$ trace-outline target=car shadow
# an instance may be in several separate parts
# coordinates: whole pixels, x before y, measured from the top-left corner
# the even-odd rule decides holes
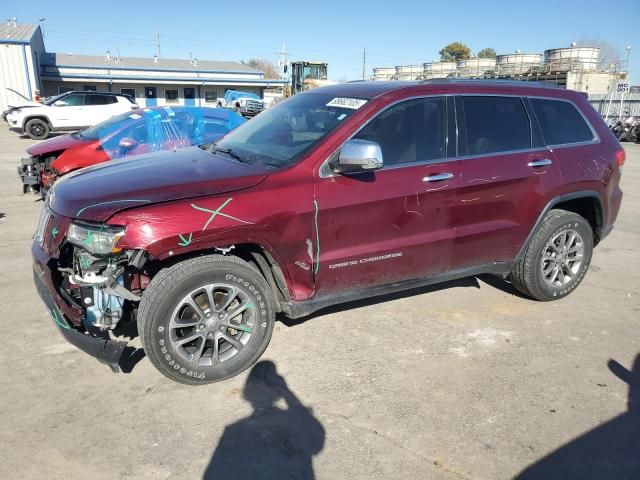
[[[362,307],[371,306],[395,300],[457,287],[465,287],[480,288],[480,285],[476,277],[468,277],[460,279],[453,280],[437,284],[405,290],[347,302],[323,308],[307,316],[296,319],[289,319],[280,313],[277,320],[289,327],[302,324],[312,319],[322,316]]]
[[[627,412],[612,419],[587,432],[559,448],[527,468],[516,477],[519,480],[541,479],[550,480],[561,479],[565,480],[578,479],[582,480],[601,479],[631,480],[640,478],[640,353],[635,359],[632,369],[628,370],[613,359],[609,360],[608,367],[615,376],[629,385],[628,406]]]
[[[245,418],[226,426],[218,444],[203,475],[203,480],[249,480],[314,479],[313,458],[323,449],[325,442],[325,429],[313,413],[312,409],[304,405],[288,387],[283,377],[279,375],[273,362],[269,361],[260,361],[254,366],[249,374],[242,393],[243,398],[251,404],[253,412]],[[279,406],[280,402],[286,403],[286,409]]]

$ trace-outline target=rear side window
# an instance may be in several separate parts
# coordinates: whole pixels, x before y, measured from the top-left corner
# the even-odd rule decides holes
[[[87,94],[85,98],[85,105],[106,105],[111,102],[109,102],[109,97],[105,95],[99,95]]]
[[[462,99],[466,129],[467,155],[479,155],[531,148],[531,135],[529,118],[521,99],[517,97],[481,96],[463,96]]]
[[[556,100],[531,98],[530,101],[547,145],[558,145],[575,143],[589,141],[593,140],[593,134],[582,115],[577,110],[575,106],[569,102]]]
[[[389,108],[381,113],[362,129],[354,138],[377,142],[381,148],[385,165],[392,165],[413,163],[446,158],[446,106],[444,97],[430,97],[426,98],[406,101]]]

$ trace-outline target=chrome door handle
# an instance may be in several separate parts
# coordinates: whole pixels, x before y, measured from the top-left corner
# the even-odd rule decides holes
[[[438,174],[427,176],[423,178],[423,182],[436,182],[446,180],[453,178],[453,174],[451,173],[440,173],[442,174]]]
[[[537,167],[544,166],[552,164],[552,160],[545,158],[546,159],[533,160],[535,161],[528,162],[527,166],[532,167]]]

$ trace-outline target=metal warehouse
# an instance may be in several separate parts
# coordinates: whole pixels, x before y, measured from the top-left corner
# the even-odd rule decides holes
[[[223,97],[226,90],[239,89],[263,96],[264,88],[283,86],[284,80],[265,80],[263,72],[238,62],[182,59],[122,57],[117,53],[107,52],[103,55],[80,55],[46,52],[41,31],[38,25],[18,24],[14,19],[0,25],[0,110],[6,109],[10,103],[18,100],[19,96],[7,89],[11,89],[30,99],[34,98],[35,91],[39,90],[42,96],[50,96],[72,90],[110,91],[130,95],[140,106],[179,105],[216,106],[218,98]]]

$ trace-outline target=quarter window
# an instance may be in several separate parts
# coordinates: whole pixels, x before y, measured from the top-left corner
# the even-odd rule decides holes
[[[168,103],[177,103],[178,101],[178,90],[176,89],[166,89],[165,92],[165,101]]]
[[[531,142],[530,121],[520,97],[478,96],[463,96],[462,100],[466,127],[466,155],[473,155],[487,154],[531,148]]]
[[[568,102],[555,100],[530,98],[530,101],[547,145],[555,145],[568,144],[589,141],[593,140],[593,133],[582,116],[577,110],[574,105]]]
[[[431,97],[406,101],[391,107],[381,113],[364,127],[354,138],[377,142],[381,148],[385,165],[407,164],[445,158],[446,146],[446,110],[444,97]]]

